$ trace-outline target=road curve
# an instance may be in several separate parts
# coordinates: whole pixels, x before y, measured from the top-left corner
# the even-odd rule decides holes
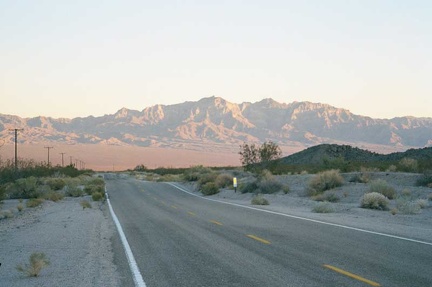
[[[432,261],[432,247],[426,245],[300,220],[205,200],[188,194],[168,184],[138,181],[131,179],[107,179],[107,188],[113,208],[121,224],[141,273],[147,286],[333,286],[414,286],[423,287],[432,286],[432,273],[429,268]]]

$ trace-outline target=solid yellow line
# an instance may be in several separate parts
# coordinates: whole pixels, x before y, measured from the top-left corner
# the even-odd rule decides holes
[[[171,205],[172,208],[176,209],[178,208],[174,205]]]
[[[188,212],[188,214],[192,216],[196,216],[196,214],[192,212]]]
[[[256,236],[252,235],[245,235],[248,237],[255,240],[265,244],[271,244],[271,242]]]
[[[219,222],[214,220],[210,220],[210,222],[217,225],[222,226],[223,224]]]
[[[377,287],[381,286],[379,283],[369,280],[357,275],[346,271],[336,267],[329,265],[322,265],[325,267],[339,273],[349,277],[373,286]]]

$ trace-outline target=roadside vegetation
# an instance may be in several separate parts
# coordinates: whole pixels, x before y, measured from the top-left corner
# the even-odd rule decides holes
[[[18,271],[24,273],[26,276],[31,277],[36,277],[40,275],[41,270],[50,265],[50,262],[45,254],[41,252],[35,252],[30,255],[28,264],[21,265],[21,264],[17,265],[16,268]]]

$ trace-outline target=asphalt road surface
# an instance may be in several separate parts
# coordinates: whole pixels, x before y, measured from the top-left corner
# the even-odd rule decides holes
[[[263,212],[210,201],[188,194],[169,184],[139,181],[132,179],[107,179],[107,189],[113,209],[121,224],[146,286],[293,286],[297,287],[304,286],[379,286],[428,287],[432,286],[432,246],[424,244],[376,235]],[[114,251],[121,252],[121,248]]]

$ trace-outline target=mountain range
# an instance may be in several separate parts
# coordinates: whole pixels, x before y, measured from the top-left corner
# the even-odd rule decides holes
[[[376,119],[365,116],[356,115],[347,110],[320,103],[302,102],[280,103],[268,98],[254,103],[246,102],[239,104],[229,102],[219,97],[208,97],[198,101],[167,105],[157,105],[145,108],[141,111],[123,108],[114,114],[96,117],[92,116],[69,119],[44,117],[24,118],[12,115],[0,114],[0,136],[8,142],[13,142],[13,134],[8,130],[14,128],[22,128],[19,138],[20,143],[28,143],[93,144],[152,147],[187,148],[205,150],[213,145],[232,146],[236,149],[243,142],[262,142],[271,140],[282,146],[308,147],[324,143],[334,143],[365,147],[372,146],[387,147],[394,150],[398,149],[419,148],[432,146],[432,118],[400,117],[389,119]]]

